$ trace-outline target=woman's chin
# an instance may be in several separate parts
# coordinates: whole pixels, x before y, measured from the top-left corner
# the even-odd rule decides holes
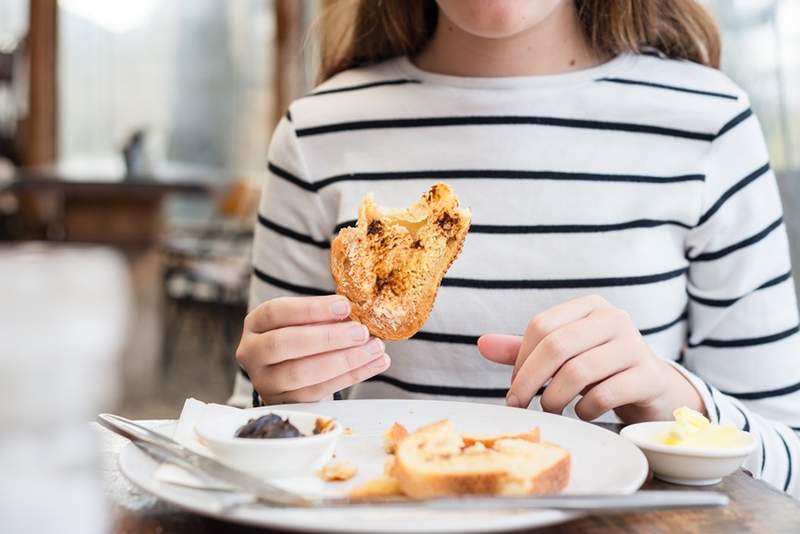
[[[472,35],[488,39],[505,39],[513,37],[537,25],[549,16],[553,11],[563,0],[538,0],[534,3],[527,0],[437,0],[440,8],[447,18],[461,30]]]

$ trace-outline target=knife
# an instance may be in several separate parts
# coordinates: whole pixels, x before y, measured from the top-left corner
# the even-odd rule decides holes
[[[175,464],[206,480],[210,479],[225,482],[246,494],[243,499],[230,500],[222,506],[226,511],[243,506],[268,504],[286,507],[313,507],[318,508],[363,507],[421,508],[437,510],[528,510],[545,509],[595,513],[615,513],[683,508],[718,507],[728,505],[728,496],[718,492],[696,491],[641,491],[631,494],[565,494],[549,496],[517,497],[477,496],[451,497],[422,500],[388,498],[374,499],[327,498],[310,498],[278,487],[266,481],[225,465],[210,457],[194,452],[166,436],[122,417],[111,414],[99,414],[98,421],[106,428],[129,439],[141,450],[158,461]]]

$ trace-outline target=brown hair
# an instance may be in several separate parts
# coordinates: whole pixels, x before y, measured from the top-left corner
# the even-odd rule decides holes
[[[573,0],[586,35],[594,49],[602,54],[615,55],[625,52],[638,52],[647,47],[655,48],[669,57],[682,58],[719,69],[720,53],[720,36],[713,18],[696,0]],[[329,0],[321,18],[322,34],[320,71],[318,81],[323,81],[344,70],[402,55],[413,55],[422,49],[435,30],[438,17],[438,8],[434,0]]]

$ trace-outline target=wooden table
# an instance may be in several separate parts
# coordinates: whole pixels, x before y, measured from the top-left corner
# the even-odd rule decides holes
[[[42,224],[48,226],[49,238],[68,241],[103,243],[126,247],[146,247],[160,239],[162,228],[162,200],[172,194],[209,195],[214,189],[213,183],[221,181],[217,174],[175,165],[165,165],[152,175],[127,178],[121,169],[61,166],[21,168],[11,180],[0,182],[0,192],[15,193],[27,208],[28,225]]]
[[[724,492],[732,500],[728,507],[719,509],[685,510],[602,516],[590,516],[564,524],[536,530],[537,533],[593,533],[598,534],[632,532],[655,533],[728,533],[739,532],[768,533],[800,533],[800,501],[795,500],[740,471],[711,489]],[[115,532],[119,534],[205,533],[244,534],[269,531],[224,522],[183,511],[133,487],[120,472],[117,466],[117,456],[121,448],[127,441],[94,424],[99,435],[106,488],[114,510]],[[643,488],[673,490],[686,488],[648,479]]]

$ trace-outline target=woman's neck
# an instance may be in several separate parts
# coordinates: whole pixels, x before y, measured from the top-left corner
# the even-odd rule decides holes
[[[507,38],[486,38],[467,33],[451,22],[440,9],[437,27],[429,43],[412,61],[421,69],[442,74],[471,77],[495,77],[558,74],[587,68],[601,63],[607,59],[593,51],[585,36],[577,16],[573,2],[563,2],[548,17],[534,27]]]

